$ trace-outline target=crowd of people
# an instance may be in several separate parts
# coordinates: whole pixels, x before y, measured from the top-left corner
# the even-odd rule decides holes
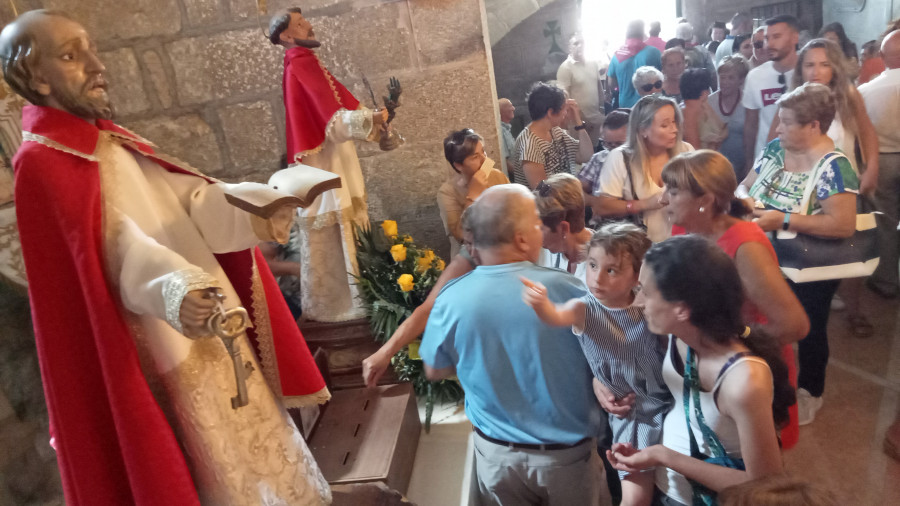
[[[812,423],[824,403],[829,315],[842,305],[850,334],[866,338],[875,332],[859,301],[864,286],[885,299],[899,296],[897,220],[900,208],[900,96],[900,19],[858,53],[839,22],[824,26],[817,37],[801,42],[801,25],[785,14],[764,20],[756,30],[750,14],[736,13],[729,23],[713,23],[702,45],[690,24],[681,19],[671,40],[659,39],[660,23],[651,24],[648,38],[642,20],[628,24],[624,43],[602,64],[585,61],[583,37],[574,34],[556,82],[536,82],[526,98],[530,122],[514,137],[510,123],[516,112],[509,99],[500,99],[503,167],[497,168],[484,155],[483,139],[470,129],[450,133],[443,145],[451,171],[438,197],[447,233],[454,245],[453,259],[430,295],[380,351],[364,361],[364,380],[372,386],[386,369],[393,354],[424,332],[420,351],[430,380],[456,376],[466,392],[466,412],[476,431],[472,504],[598,504],[612,491],[626,504],[745,504],[773,491],[810,500],[790,504],[829,504],[829,495],[785,476],[780,452],[792,448],[800,437],[798,427]],[[834,260],[865,234],[880,236],[874,257]],[[876,231],[859,229],[857,216],[871,206],[883,212]],[[802,239],[827,241],[829,254],[798,253],[790,249]],[[897,427],[890,429],[885,446],[896,445]],[[797,254],[800,266],[785,259]]]

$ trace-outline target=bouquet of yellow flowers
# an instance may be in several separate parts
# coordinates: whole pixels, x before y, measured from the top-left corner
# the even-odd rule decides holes
[[[445,263],[430,249],[418,247],[409,235],[399,235],[396,221],[387,220],[382,223],[380,228],[356,227],[357,257],[359,274],[356,278],[360,296],[364,303],[374,336],[380,342],[386,342],[393,334],[404,319],[411,315],[414,309],[423,303],[445,267]],[[454,380],[431,382],[426,379],[422,361],[418,354],[419,340],[397,353],[391,361],[399,379],[412,382],[417,395],[426,399],[426,431],[430,424],[430,418],[435,400],[457,402],[462,399],[463,393],[459,383]]]

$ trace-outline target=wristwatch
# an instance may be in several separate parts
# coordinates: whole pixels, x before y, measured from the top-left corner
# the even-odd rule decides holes
[[[788,231],[789,229],[790,218],[792,213],[788,212],[784,212],[784,220],[782,226],[782,230],[784,231]]]
[[[583,122],[579,125],[574,127],[574,130],[579,131],[577,130],[582,130],[586,129],[586,122],[582,121]]]

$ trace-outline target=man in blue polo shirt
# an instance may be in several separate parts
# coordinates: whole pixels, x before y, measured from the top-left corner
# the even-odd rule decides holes
[[[545,326],[521,299],[521,276],[544,284],[551,300],[558,303],[586,294],[584,284],[566,272],[535,266],[542,244],[541,222],[532,196],[522,185],[492,186],[469,209],[468,222],[482,263],[474,271],[448,283],[435,302],[420,350],[429,380],[443,379],[456,373],[466,393],[466,413],[475,428],[474,494],[483,504],[563,504],[592,505],[609,503],[601,462],[595,447],[602,416],[591,386],[591,372],[571,329]]]

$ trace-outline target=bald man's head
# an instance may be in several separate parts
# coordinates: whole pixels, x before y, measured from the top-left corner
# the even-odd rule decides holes
[[[50,10],[36,10],[24,13],[0,31],[0,58],[5,79],[12,89],[34,104],[52,107],[68,112],[89,121],[100,118],[108,119],[113,115],[106,89],[107,83],[104,76],[105,68],[98,58],[96,48],[83,26],[63,12]]]
[[[527,234],[536,225],[540,231],[540,221],[533,195],[523,185],[513,184],[495,185],[485,190],[471,207],[469,211],[468,222],[472,232],[474,245],[479,249],[486,248],[492,248],[516,243],[518,234]]]
[[[501,98],[498,102],[499,109],[500,115],[500,119],[505,123],[509,123],[514,117],[515,112],[515,108],[509,99],[505,98]]]
[[[0,64],[5,79],[12,89],[33,104],[43,104],[44,97],[33,90],[31,85],[33,68],[41,56],[41,48],[37,40],[38,34],[44,30],[44,26],[50,17],[59,16],[68,19],[68,15],[59,11],[45,10],[41,9],[26,12],[4,27],[0,35]]]
[[[882,43],[881,49],[882,57],[886,67],[890,69],[900,68],[900,30],[895,30],[886,35]]]

